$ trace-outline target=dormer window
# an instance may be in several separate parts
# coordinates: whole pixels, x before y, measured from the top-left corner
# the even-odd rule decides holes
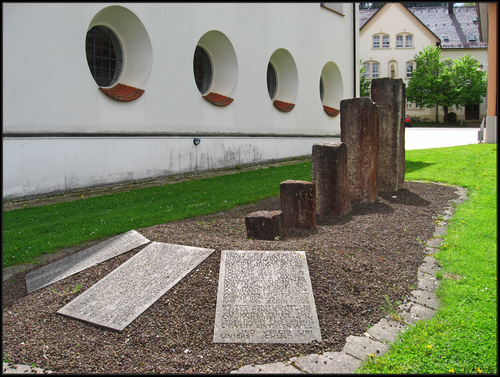
[[[476,36],[474,35],[471,35],[467,36],[469,42],[476,42]]]
[[[448,42],[449,42],[449,36],[443,36],[443,41]]]
[[[479,22],[478,21],[477,17],[473,16],[475,17],[472,17],[472,21],[475,23]]]

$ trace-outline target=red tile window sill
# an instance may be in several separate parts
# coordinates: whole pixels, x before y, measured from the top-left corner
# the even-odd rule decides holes
[[[136,88],[121,84],[117,84],[117,85],[111,88],[107,88],[99,87],[101,91],[111,98],[120,101],[131,101],[136,99],[140,97],[144,92],[144,90]]]
[[[340,110],[330,107],[323,105],[325,111],[329,116],[334,117],[340,114]]]
[[[233,99],[229,97],[225,96],[215,93],[210,93],[208,94],[203,96],[206,100],[215,105],[220,106],[226,106],[233,102]]]
[[[274,102],[273,100],[273,105],[279,110],[284,112],[288,112],[292,110],[295,106],[295,104],[293,104],[276,100]]]

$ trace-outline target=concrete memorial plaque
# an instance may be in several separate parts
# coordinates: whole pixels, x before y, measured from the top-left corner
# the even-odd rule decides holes
[[[62,279],[103,262],[116,256],[150,242],[147,238],[143,236],[134,230],[125,233],[109,239],[93,246],[76,253],[28,273],[25,278],[27,292],[28,294]]]
[[[153,242],[140,252],[77,297],[61,309],[57,313],[111,329],[121,331],[171,288],[212,253],[214,249],[208,249],[157,242]]]
[[[213,343],[308,343],[314,340],[322,341],[305,253],[301,251],[222,251]]]

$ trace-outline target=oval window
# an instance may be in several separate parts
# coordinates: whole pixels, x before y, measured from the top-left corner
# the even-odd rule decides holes
[[[195,50],[193,65],[195,80],[198,89],[202,95],[208,92],[209,89],[212,82],[212,65],[209,56],[203,47],[197,46]]]
[[[272,100],[273,100],[276,94],[277,80],[276,72],[274,66],[270,63],[268,63],[267,74],[267,82],[268,92],[271,99]]]
[[[123,60],[121,45],[114,33],[108,28],[100,25],[92,27],[87,33],[86,38],[86,52],[88,65],[92,75],[98,86],[105,87],[110,87],[118,81],[122,70]]]

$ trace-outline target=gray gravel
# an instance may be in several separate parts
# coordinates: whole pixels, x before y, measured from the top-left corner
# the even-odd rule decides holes
[[[317,231],[296,231],[283,241],[247,240],[244,219],[246,214],[259,210],[280,210],[279,198],[266,199],[254,204],[211,215],[169,223],[137,230],[149,240],[215,249],[217,250],[147,310],[121,333],[115,332],[56,314],[56,311],[139,251],[141,247],[26,296],[23,271],[3,282],[3,358],[18,364],[31,364],[60,373],[227,373],[244,365],[286,361],[295,356],[342,350],[349,335],[361,335],[385,315],[386,298],[395,303],[406,298],[417,285],[417,271],[425,256],[425,241],[433,236],[435,215],[451,200],[457,197],[454,187],[417,182],[405,182],[405,189],[392,193],[382,193],[376,203],[354,205],[351,214],[336,218],[317,217]],[[225,249],[236,250],[302,250],[306,253],[323,341],[309,344],[212,344],[218,281],[220,251]],[[71,293],[79,284],[81,288],[77,293]]]

